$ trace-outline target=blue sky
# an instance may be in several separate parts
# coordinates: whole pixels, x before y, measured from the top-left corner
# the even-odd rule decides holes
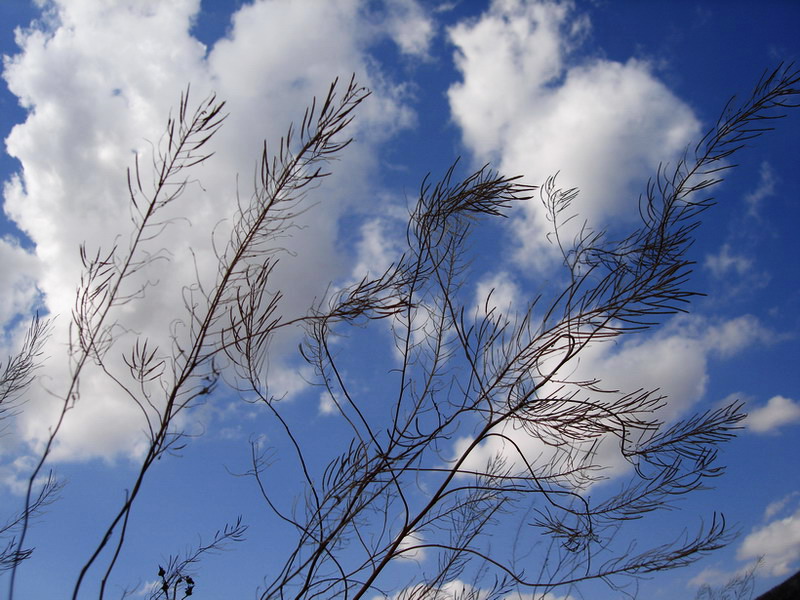
[[[186,85],[196,103],[213,91],[225,102],[229,117],[211,143],[216,155],[193,173],[183,199],[152,251],[169,257],[147,269],[148,295],[118,314],[128,336],[136,330],[169,348],[169,324],[180,315],[184,285],[216,274],[210,240],[224,239],[238,196],[248,197],[263,139],[273,147],[314,95],[324,95],[333,78],[351,76],[372,90],[352,125],[353,142],[279,246],[287,251],[271,279],[287,316],[303,314],[332,288],[377,273],[399,257],[405,237],[405,219],[426,173],[440,174],[460,155],[459,174],[487,163],[534,186],[558,171],[559,186],[581,188],[573,206],[591,226],[621,235],[637,223],[636,199],[661,162],[672,163],[710,127],[731,95],[746,97],[764,70],[799,58],[797,2],[668,2],[378,1],[338,0],[329,2],[157,0],[6,0],[0,4],[0,51],[4,56],[4,84],[0,90],[0,133],[6,142],[0,162],[4,209],[0,222],[2,356],[12,353],[33,310],[56,316],[39,378],[0,438],[0,502],[4,519],[22,504],[21,490],[57,416],[66,379],[69,317],[80,276],[79,244],[108,248],[129,238],[126,172],[138,152],[145,165]],[[721,511],[740,534],[729,546],[686,568],[638,581],[639,598],[693,598],[700,584],[720,585],[762,556],[755,589],[760,593],[800,569],[800,376],[797,369],[800,320],[800,272],[796,262],[800,185],[795,175],[800,154],[800,115],[794,113],[735,157],[738,165],[714,191],[718,204],[705,214],[689,257],[697,263],[689,285],[706,295],[694,299],[689,314],[669,318],[660,328],[588,351],[575,371],[620,389],[659,389],[669,397],[662,417],[675,420],[740,398],[750,414],[738,436],[719,452],[727,471],[710,489],[688,495],[672,510],[624,526],[617,544],[633,538],[642,546],[672,538]],[[206,403],[182,414],[180,424],[190,435],[185,449],[154,464],[131,518],[131,528],[107,595],[117,597],[126,586],[139,598],[156,578],[157,566],[241,515],[249,527],[245,541],[205,558],[197,573],[196,598],[249,598],[283,564],[290,532],[268,510],[252,478],[231,475],[249,471],[250,440],[272,450],[268,479],[285,507],[297,493],[298,472],[276,422],[264,407],[220,386]],[[68,413],[48,464],[66,484],[58,501],[33,523],[29,536],[35,555],[19,569],[16,599],[65,597],[104,526],[131,486],[144,445],[142,413],[101,373],[91,369],[82,377],[80,401]],[[536,296],[558,290],[558,265],[539,203],[535,200],[514,207],[507,220],[477,229],[469,247],[469,278],[459,292],[466,303],[479,304],[491,288],[498,309],[512,315]],[[346,428],[297,352],[302,330],[278,334],[270,345],[265,378],[307,449],[313,469],[347,446]],[[345,373],[376,419],[398,362],[383,320],[336,342]],[[394,566],[384,584],[397,593],[436,560],[428,553]],[[603,456],[609,479],[593,492],[601,496],[628,473],[618,458]],[[591,584],[584,597],[617,599],[619,592]],[[544,600],[579,598],[582,590],[559,588]],[[93,571],[81,597],[95,597],[100,576]],[[491,543],[503,547],[513,534],[499,529]],[[498,449],[482,446],[473,460],[485,460]],[[535,442],[515,437],[518,444],[536,453]],[[468,434],[456,433],[453,448]]]

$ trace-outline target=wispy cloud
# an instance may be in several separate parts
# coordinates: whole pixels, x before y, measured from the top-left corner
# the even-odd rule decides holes
[[[764,519],[768,520],[780,513],[793,501],[800,496],[800,491],[794,491],[785,496],[769,504],[764,511]]]
[[[777,178],[772,168],[768,162],[765,161],[761,163],[759,174],[759,181],[755,189],[746,194],[744,198],[748,208],[748,215],[757,219],[760,215],[761,206],[764,200],[775,193]]]
[[[741,277],[753,268],[753,260],[741,254],[735,253],[732,249],[731,244],[725,243],[717,254],[707,254],[704,265],[716,278],[721,278],[731,273],[733,273]]]
[[[762,162],[759,172],[759,182],[755,189],[743,196],[746,209],[739,217],[737,224],[729,233],[726,241],[717,252],[707,254],[703,263],[704,268],[716,279],[722,281],[727,289],[726,298],[747,298],[755,291],[767,285],[771,279],[770,273],[757,266],[756,260],[759,237],[756,231],[761,232],[763,225],[756,225],[761,219],[761,206],[764,200],[775,193],[777,179],[769,163]]]

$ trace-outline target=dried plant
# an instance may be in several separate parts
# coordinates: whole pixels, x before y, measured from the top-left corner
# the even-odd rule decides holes
[[[729,157],[747,141],[767,130],[766,121],[797,105],[799,72],[783,67],[767,75],[741,107],[728,106],[714,129],[671,172],[660,170],[641,202],[642,225],[619,242],[584,228],[570,244],[560,236],[576,191],[558,189],[552,177],[539,192],[553,225],[553,241],[561,250],[568,283],[550,302],[534,298],[520,317],[510,318],[489,307],[476,313],[462,292],[469,276],[466,242],[479,219],[503,215],[513,203],[528,199],[535,189],[485,168],[456,183],[452,167],[437,185],[424,181],[407,227],[408,249],[385,273],[341,290],[307,322],[308,340],[302,351],[350,428],[352,442],[316,476],[309,472],[310,455],[281,414],[280,405],[265,395],[261,398],[284,424],[304,477],[304,508],[290,511],[272,497],[259,453],[254,451],[253,470],[265,498],[277,515],[297,529],[297,540],[281,571],[261,593],[261,598],[359,597],[398,592],[390,567],[397,560],[423,551],[435,555],[438,566],[419,571],[399,595],[405,599],[447,597],[446,583],[471,579],[465,593],[482,587],[480,598],[502,597],[512,589],[542,592],[596,578],[614,587],[624,584],[625,577],[684,566],[731,540],[722,517],[714,514],[705,527],[649,549],[613,542],[627,521],[671,506],[676,498],[700,488],[723,471],[715,462],[717,445],[732,437],[743,416],[739,403],[667,425],[658,421],[657,410],[665,401],[656,391],[634,390],[628,393],[603,389],[601,379],[576,380],[571,376],[575,360],[588,346],[646,330],[686,307],[695,293],[686,288],[692,264],[686,255],[700,216],[713,203],[704,193],[721,179]],[[381,385],[381,411],[354,391],[331,340],[346,327],[378,319],[389,319],[401,364]],[[593,502],[587,488],[604,477],[595,450],[611,437],[635,471],[618,493]],[[521,430],[548,449],[547,461],[533,462],[510,433]],[[476,468],[470,456],[490,441],[504,448],[494,459]],[[514,520],[524,523],[514,544],[491,545]],[[549,548],[532,570],[525,559],[539,543]]]
[[[9,357],[4,364],[0,361],[0,420],[7,418],[15,414],[19,405],[24,399],[24,394],[33,382],[42,357],[44,344],[50,333],[50,321],[41,319],[37,313],[32,319],[23,339],[19,352],[13,356]]]
[[[757,572],[762,565],[762,559],[759,559],[743,570],[735,574],[723,585],[716,588],[707,584],[701,585],[695,597],[695,600],[749,600],[753,597],[754,585],[754,580]]]
[[[242,541],[247,528],[238,517],[235,523],[226,525],[223,529],[217,531],[209,543],[201,543],[183,556],[170,556],[166,563],[166,567],[159,565],[158,570],[158,581],[148,596],[148,600],[175,600],[180,596],[181,600],[193,595],[196,584],[192,575],[193,568],[205,554],[224,550],[227,544]]]
[[[26,399],[25,396],[34,380],[43,359],[43,347],[50,333],[51,325],[49,320],[40,318],[38,312],[31,320],[23,338],[20,350],[0,365],[0,421],[12,417],[20,411]],[[17,538],[18,533],[26,522],[55,500],[61,487],[50,472],[39,484],[38,491],[20,512],[8,518],[4,524],[0,525],[0,540],[5,545],[0,552],[0,572],[8,571],[30,556],[32,549],[24,547]]]
[[[729,105],[714,128],[673,168],[660,169],[640,202],[641,224],[620,241],[585,227],[570,241],[563,235],[576,190],[560,190],[552,177],[540,190],[485,167],[459,181],[454,164],[437,184],[425,179],[408,221],[405,250],[385,272],[348,285],[316,303],[308,314],[287,318],[280,313],[281,295],[271,279],[281,252],[277,242],[304,209],[303,198],[328,174],[328,166],[351,141],[344,133],[367,92],[352,80],[343,88],[335,81],[322,102],[311,103],[297,128],[291,126],[274,153],[264,146],[254,195],[239,204],[228,243],[216,252],[217,268],[212,285],[198,280],[184,289],[185,314],[174,321],[171,350],[160,349],[144,336],[120,350],[129,338],[118,307],[147,302],[146,287],[137,287],[132,276],[160,257],[146,249],[163,232],[163,209],[180,201],[189,181],[186,171],[211,158],[206,146],[224,121],[223,104],[212,97],[190,110],[188,89],[155,152],[153,189],[144,184],[139,160],[128,176],[134,230],[127,246],[94,252],[81,248],[84,270],[72,315],[71,376],[59,416],[30,479],[12,557],[22,558],[31,514],[37,507],[37,485],[67,413],[80,399],[80,377],[89,364],[99,368],[142,412],[149,444],[125,498],[76,577],[72,598],[78,598],[92,573],[102,599],[124,545],[132,509],[156,460],[185,444],[179,416],[223,384],[260,403],[276,420],[297,463],[298,485],[293,503],[271,488],[265,452],[254,444],[251,473],[273,514],[294,528],[284,563],[270,573],[260,598],[359,598],[378,594],[405,598],[501,598],[513,590],[541,593],[595,579],[619,588],[632,576],[683,566],[730,541],[723,517],[714,514],[706,526],[644,549],[623,540],[626,522],[668,507],[722,472],[715,460],[718,445],[731,437],[744,415],[737,404],[668,424],[660,423],[657,409],[666,401],[654,390],[604,390],[601,375],[587,381],[573,377],[575,359],[590,346],[641,332],[686,309],[695,292],[686,288],[692,264],[686,255],[702,213],[712,204],[707,190],[720,181],[730,156],[797,103],[800,72],[784,66],[767,75],[742,105]],[[505,315],[489,304],[477,312],[466,291],[470,275],[468,239],[483,220],[506,215],[513,205],[539,195],[552,222],[552,242],[560,249],[565,270],[564,286],[551,298],[533,298],[519,315]],[[282,329],[299,326],[308,332],[302,351],[349,429],[348,442],[330,459],[305,446],[283,404],[271,396],[264,374],[270,340]],[[400,364],[385,377],[379,405],[364,397],[347,375],[333,339],[353,326],[370,327],[390,328]],[[604,477],[597,449],[611,442],[632,466],[628,480],[617,492],[592,497],[588,490]],[[194,588],[194,576],[185,570],[200,554],[161,567],[159,597],[187,597]],[[422,552],[429,557],[409,581],[400,581],[391,567]],[[528,454],[516,441],[519,430],[540,444],[547,461]],[[488,443],[502,450],[484,464],[475,464],[474,455]],[[244,529],[239,522],[211,544],[241,537]],[[494,532],[518,530],[514,543],[497,544]],[[10,598],[20,560],[13,560]],[[123,356],[124,373],[111,357]]]

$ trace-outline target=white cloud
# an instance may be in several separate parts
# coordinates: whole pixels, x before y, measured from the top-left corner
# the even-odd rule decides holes
[[[767,505],[764,511],[764,519],[767,520],[782,512],[786,507],[791,502],[800,495],[800,491],[795,491]]]
[[[735,570],[727,570],[714,567],[706,567],[687,582],[687,587],[695,587],[708,586],[712,588],[721,588],[724,590],[740,590],[747,589],[743,582],[751,579],[754,574],[758,574],[758,570],[762,563],[758,560],[756,560]]]
[[[748,215],[754,217],[758,217],[763,200],[774,194],[777,181],[777,178],[770,164],[765,161],[760,165],[759,178],[759,182],[756,188],[745,196],[745,201],[748,207]]]
[[[0,296],[0,324],[7,323],[19,315],[26,315],[38,299],[38,291],[36,287],[36,279],[40,269],[39,263],[33,255],[24,249],[11,237],[0,238],[0,279],[3,283],[3,292]]]
[[[800,403],[787,397],[776,395],[769,399],[765,405],[752,409],[749,413],[745,423],[750,430],[757,433],[770,433],[785,425],[790,425],[794,423],[800,422]]]
[[[390,266],[402,256],[402,249],[400,245],[400,240],[396,234],[394,223],[382,218],[374,218],[366,221],[361,227],[360,238],[356,248],[356,261],[352,271],[353,282],[358,282],[364,277],[379,277],[388,270]]]
[[[412,55],[422,57],[427,57],[431,42],[436,32],[435,23],[416,0],[394,0],[387,4],[388,16],[386,23],[387,29],[403,54]]]
[[[706,567],[695,576],[688,581],[687,585],[691,587],[698,587],[706,585],[711,586],[715,586],[722,585],[730,579],[734,575],[734,571],[728,571],[712,567]]]
[[[474,597],[478,600],[480,600],[487,595],[477,590],[474,586],[457,579],[448,582],[437,588],[426,593],[422,585],[414,585],[400,591],[392,596],[392,600],[433,600],[434,598],[444,600],[454,600],[457,598],[470,598]]]
[[[54,332],[54,348],[65,348],[68,322],[80,273],[78,244],[85,240],[91,254],[96,248],[128,245],[129,210],[125,171],[139,152],[147,186],[149,154],[162,135],[168,112],[190,81],[195,102],[214,89],[231,114],[213,144],[216,156],[193,174],[203,185],[191,184],[173,212],[166,212],[167,232],[150,248],[171,258],[150,265],[141,275],[159,286],[148,288],[145,302],[121,307],[117,315],[131,331],[141,331],[168,354],[170,322],[183,315],[182,288],[194,282],[195,260],[200,273],[213,278],[216,270],[209,231],[216,228],[215,242],[223,247],[238,193],[246,200],[263,138],[275,144],[291,120],[298,121],[312,96],[325,94],[333,76],[348,78],[352,73],[375,93],[359,113],[350,133],[357,137],[319,195],[309,198],[309,210],[297,218],[298,228],[275,244],[287,250],[271,283],[285,294],[281,309],[292,315],[304,312],[312,300],[322,298],[330,281],[349,274],[347,260],[338,243],[340,216],[357,206],[376,163],[376,144],[412,122],[413,113],[401,103],[401,89],[388,81],[366,55],[367,46],[387,30],[370,30],[357,0],[341,0],[310,4],[275,0],[247,4],[234,16],[228,36],[209,50],[189,34],[200,0],[96,2],[92,0],[57,0],[46,25],[17,33],[20,53],[6,60],[4,75],[10,89],[30,111],[26,122],[15,127],[7,140],[8,151],[22,163],[22,175],[7,183],[4,192],[6,212],[35,243],[35,257],[4,241],[0,246],[0,268],[19,294],[4,294],[0,317],[5,323],[37,298],[33,275],[49,312],[62,315]],[[89,369],[82,379],[82,396],[65,421],[54,458],[79,459],[140,453],[144,424],[139,408],[124,399],[118,388]],[[274,395],[296,394],[306,386],[291,362],[280,357],[293,355],[299,332],[288,332],[274,340],[268,382]],[[19,436],[34,446],[40,446],[59,408],[59,401],[46,393],[28,404],[18,423]],[[54,351],[41,382],[57,394],[62,388],[67,369],[64,353]],[[109,361],[118,366],[117,356],[134,339],[131,333]],[[408,50],[422,50],[421,40],[408,39]]]
[[[147,581],[141,585],[141,586],[134,594],[135,596],[140,597],[151,597],[152,594],[158,590],[162,582],[155,580],[151,581]]]
[[[737,558],[741,560],[756,559],[763,556],[763,569],[766,574],[774,576],[784,576],[797,569],[797,562],[800,558],[800,507],[790,516],[774,520],[748,534],[741,543],[737,551]]]
[[[402,552],[399,557],[399,559],[406,560],[412,560],[416,562],[421,562],[425,560],[427,555],[426,548],[422,547],[415,547],[425,543],[424,536],[418,532],[413,532],[403,538],[398,546],[398,550]]]
[[[744,315],[708,326],[705,331],[703,337],[704,342],[708,349],[723,357],[729,357],[749,347],[770,344],[780,337],[762,325],[758,319],[751,315]]]
[[[659,417],[668,421],[677,418],[703,396],[708,379],[706,352],[700,340],[675,335],[638,340],[617,346],[609,344],[596,344],[587,348],[578,359],[563,367],[558,378],[576,382],[602,377],[598,385],[603,389],[633,392],[641,388],[655,390],[658,394],[667,396],[667,404],[659,411]],[[513,447],[496,436],[473,451],[464,467],[481,470],[498,454],[505,456],[509,467],[522,468],[523,464],[517,450],[522,453],[528,463],[541,472],[548,473],[553,466],[558,469],[567,454],[578,457],[582,452],[576,445],[556,446],[547,443],[547,436],[560,437],[559,432],[542,429],[539,436],[534,436],[510,422],[501,432],[513,442]],[[593,460],[607,469],[602,474],[610,478],[626,472],[630,466],[619,451],[618,440],[609,437],[601,443]],[[580,399],[594,393],[569,384],[553,383],[542,389],[539,398],[564,397],[574,390]],[[562,483],[580,487],[585,483],[573,476],[562,477]],[[455,450],[457,455],[465,450],[471,440],[463,438],[458,440]],[[591,444],[586,444],[584,450],[590,450]]]
[[[449,33],[456,50],[456,64],[464,80],[450,87],[449,98],[454,121],[461,127],[464,142],[480,161],[498,160],[502,171],[512,175],[523,174],[530,183],[539,183],[559,171],[558,184],[566,188],[579,187],[582,191],[571,207],[580,217],[563,231],[570,239],[585,218],[592,227],[603,228],[619,220],[628,221],[637,217],[636,201],[648,177],[654,174],[660,161],[674,161],[701,130],[692,110],[654,77],[648,64],[633,59],[624,63],[598,59],[570,65],[570,60],[589,26],[586,17],[577,14],[572,2],[497,0],[478,20],[451,28]],[[542,269],[553,263],[553,249],[544,239],[550,227],[540,202],[528,202],[512,222],[518,245],[517,259],[521,264]]]
[[[499,313],[507,316],[512,315],[518,307],[518,301],[520,297],[520,291],[511,274],[505,271],[499,271],[482,279],[476,286],[476,298],[475,303],[479,314],[490,314],[493,310],[497,319]]]
[[[494,2],[489,12],[474,22],[460,24],[449,30],[450,39],[457,49],[455,56],[456,65],[463,75],[463,82],[451,86],[448,93],[454,118],[461,127],[466,144],[481,157],[498,152],[510,128],[519,125],[511,120],[526,111],[528,99],[538,97],[539,87],[543,82],[551,82],[560,75],[566,46],[574,40],[562,37],[561,27],[569,11],[568,5],[551,3]]]
[[[320,394],[319,405],[319,413],[323,415],[330,415],[338,413],[338,409],[334,400],[334,399],[329,392],[326,391]]]
[[[704,262],[704,266],[717,278],[721,278],[732,272],[741,277],[751,270],[753,265],[753,260],[743,255],[733,253],[730,244],[725,243],[721,248],[719,253],[707,255]]]
[[[781,335],[763,325],[759,319],[752,315],[747,314],[723,320],[694,315],[679,315],[675,317],[664,326],[662,334],[687,336],[699,341],[706,351],[718,357],[727,358],[744,350],[762,345],[767,345],[781,339]]]
[[[392,596],[392,600],[453,600],[467,598],[475,600],[482,600],[489,596],[490,590],[481,589],[459,579],[454,579],[431,591],[424,593],[424,588],[420,585],[412,586],[403,590]],[[531,593],[514,592],[502,597],[505,600],[575,600],[572,595],[558,595],[552,592],[542,593],[535,592]]]
[[[540,391],[539,398],[562,397],[576,390],[579,399],[594,393],[569,382],[589,381],[599,377],[598,388],[630,393],[640,389],[654,391],[665,398],[664,406],[654,415],[668,423],[686,414],[704,395],[709,378],[708,363],[713,356],[730,357],[746,348],[765,342],[764,330],[754,318],[747,316],[715,323],[698,317],[693,318],[677,317],[652,335],[631,337],[618,343],[597,343],[586,348],[577,359],[563,366],[556,378],[560,382],[549,384]],[[464,469],[482,469],[498,454],[506,457],[508,466],[522,468],[523,464],[517,450],[536,468],[546,472],[569,452],[578,455],[573,448],[556,448],[546,443],[547,431],[543,429],[540,436],[534,436],[511,423],[500,432],[513,442],[514,446],[495,436],[471,452]],[[630,467],[619,451],[618,440],[610,437],[602,441],[594,458],[596,463],[607,468],[602,474],[610,478],[626,472]],[[457,456],[467,449],[472,439],[458,438],[453,452]],[[580,485],[577,479],[564,478],[565,483]],[[561,434],[555,431],[550,433],[557,439]]]
[[[12,493],[22,497],[27,492],[28,480],[29,475],[35,467],[36,463],[32,456],[19,456],[12,461],[7,465],[0,466],[0,483]],[[40,477],[39,482],[41,484],[46,481]]]

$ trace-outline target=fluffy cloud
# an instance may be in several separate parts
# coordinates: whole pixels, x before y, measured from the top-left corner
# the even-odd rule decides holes
[[[701,130],[691,109],[656,79],[647,63],[632,59],[624,63],[598,59],[570,65],[572,53],[590,28],[587,19],[577,13],[572,2],[496,0],[478,20],[449,29],[450,38],[456,49],[456,63],[464,79],[450,88],[449,97],[453,119],[461,127],[464,142],[480,161],[498,160],[502,170],[510,174],[524,174],[530,183],[539,183],[559,171],[558,184],[566,188],[579,187],[582,191],[571,208],[580,216],[564,232],[571,238],[585,218],[592,227],[604,228],[619,220],[629,221],[637,216],[636,201],[648,177],[654,174],[660,161],[674,161]],[[512,222],[518,245],[517,260],[524,266],[544,268],[551,264],[555,254],[545,238],[550,226],[540,203],[530,201]]]
[[[388,270],[392,263],[398,260],[402,254],[401,247],[401,239],[397,231],[397,222],[390,221],[384,218],[372,218],[362,224],[360,238],[357,244],[357,256],[355,264],[352,270],[352,279],[354,283],[365,277],[379,277]]]
[[[518,286],[514,281],[512,275],[504,271],[500,271],[479,281],[476,287],[476,306],[479,313],[489,314],[493,312],[511,316],[519,307],[520,291]]]
[[[686,327],[695,332],[702,330],[702,339],[706,348],[723,358],[729,357],[741,351],[750,346],[770,344],[779,339],[779,335],[762,325],[758,319],[751,315],[745,315],[709,325],[704,323],[703,319],[691,318],[680,320],[690,324]]]
[[[8,323],[16,316],[28,312],[39,296],[36,286],[36,280],[39,270],[39,265],[34,256],[27,252],[14,240],[10,238],[0,238],[0,279],[3,283],[3,292],[0,298],[0,323]]]
[[[427,553],[426,548],[418,546],[425,544],[424,536],[418,532],[413,532],[403,538],[398,546],[398,550],[402,552],[399,558],[402,560],[412,560],[418,562],[422,562],[426,559]]]
[[[713,358],[727,358],[748,347],[762,343],[768,338],[768,332],[754,317],[744,316],[720,322],[713,322],[700,318],[677,317],[653,335],[631,337],[617,344],[598,343],[586,348],[576,360],[562,368],[559,378],[572,382],[590,381],[600,376],[598,386],[602,389],[629,393],[640,389],[654,390],[666,400],[656,416],[668,423],[683,416],[704,396],[709,377],[709,361]],[[544,440],[510,424],[501,432],[514,442],[515,448],[496,436],[472,451],[465,465],[465,469],[481,469],[498,454],[505,456],[510,466],[523,467],[517,448],[531,465],[546,471],[565,452],[574,452],[573,448],[561,449],[552,447]],[[603,475],[613,477],[625,472],[630,466],[622,456],[616,438],[603,439],[595,457],[597,463],[607,468]],[[563,397],[562,383],[553,383],[542,389],[539,397]],[[460,438],[455,445],[455,456],[463,453],[471,442],[470,438]],[[579,398],[591,393],[584,389],[578,391]],[[567,479],[571,485],[578,485],[580,481]]]
[[[333,397],[327,391],[320,394],[318,409],[321,415],[330,415],[338,413],[338,409],[335,402]]]
[[[712,566],[705,568],[688,581],[688,585],[697,587],[705,585],[716,587],[730,585],[754,575],[759,576],[778,577],[785,576],[797,569],[797,562],[800,557],[800,506],[796,506],[800,492],[795,491],[767,505],[764,514],[765,523],[756,527],[740,542],[736,555],[740,561],[748,561],[745,565],[737,569],[723,569]]]
[[[800,558],[800,506],[793,514],[772,521],[748,534],[741,543],[737,551],[737,557],[741,560],[750,560],[762,557],[762,565],[766,574],[774,576],[784,576],[797,569],[797,562]]]
[[[46,6],[47,18],[34,27],[17,32],[20,53],[5,60],[4,79],[29,112],[26,122],[15,127],[7,140],[8,152],[22,163],[22,172],[4,185],[5,211],[36,244],[32,254],[8,242],[0,242],[0,268],[16,293],[4,295],[0,316],[3,323],[29,308],[41,290],[47,310],[58,315],[53,342],[65,347],[69,318],[81,269],[78,245],[85,240],[90,255],[98,248],[127,247],[130,224],[125,170],[139,154],[146,189],[152,156],[162,139],[166,118],[189,82],[194,104],[213,90],[227,103],[228,120],[213,142],[214,158],[189,176],[191,181],[175,210],[164,214],[165,232],[148,250],[163,257],[143,270],[138,284],[149,282],[146,301],[118,308],[118,317],[130,333],[117,354],[140,332],[168,353],[170,324],[184,313],[182,292],[195,281],[195,271],[212,278],[217,273],[210,231],[218,248],[224,246],[238,198],[252,194],[252,178],[264,138],[276,142],[290,122],[299,120],[311,97],[325,94],[333,76],[356,73],[358,81],[375,92],[349,132],[359,139],[346,153],[321,194],[311,196],[292,233],[275,244],[287,250],[270,283],[286,295],[282,309],[292,314],[302,313],[313,299],[323,297],[328,282],[350,272],[338,238],[340,217],[361,199],[375,164],[376,145],[413,120],[412,112],[401,102],[400,89],[384,78],[366,52],[378,35],[393,37],[404,52],[423,53],[431,33],[415,38],[366,17],[358,0],[339,0],[318,5],[275,0],[246,4],[234,16],[227,36],[208,49],[190,34],[200,0],[95,2],[91,0],[57,0]],[[86,371],[81,384],[82,398],[68,414],[53,457],[65,459],[140,453],[144,423],[138,406],[123,400],[118,387],[98,374]],[[40,448],[59,409],[60,402],[41,392],[19,419],[17,436],[2,440],[7,449],[20,439]],[[305,387],[303,377],[286,360],[273,359],[269,379],[277,395],[296,393]],[[57,394],[69,370],[64,357],[54,352],[41,383]],[[289,355],[296,344],[297,331],[274,340],[274,356]],[[418,21],[426,17],[410,0],[403,10]],[[397,17],[387,13],[376,17],[388,21]]]
[[[569,209],[580,216],[560,231],[567,244],[585,219],[595,229],[629,224],[638,217],[636,201],[647,179],[654,174],[661,162],[675,161],[700,132],[700,125],[692,110],[657,79],[648,63],[633,59],[623,62],[602,59],[572,60],[592,26],[572,2],[496,0],[480,18],[454,26],[448,32],[462,80],[450,87],[448,94],[453,119],[461,129],[463,141],[479,162],[498,161],[503,173],[524,175],[529,183],[543,183],[547,177],[558,172],[558,186],[582,189]],[[765,342],[770,334],[751,316],[716,323],[700,318],[677,318],[653,336],[628,338],[617,345],[599,344],[586,349],[577,362],[563,367],[570,381],[590,380],[601,374],[603,388],[630,392],[642,388],[656,390],[669,399],[659,415],[668,422],[680,417],[705,394],[710,357],[729,357],[750,344]],[[548,270],[559,259],[546,237],[551,228],[541,203],[533,201],[520,206],[510,221],[517,242],[517,267]],[[556,449],[510,425],[504,432],[528,459],[538,465],[552,464]],[[471,453],[468,467],[480,468],[499,452],[516,462],[511,446],[495,438]],[[597,457],[612,476],[628,468],[612,439],[602,442]],[[471,441],[460,439],[455,452],[463,451]],[[485,296],[487,285],[479,288],[479,297]],[[543,396],[556,390],[543,390]]]
[[[752,431],[758,433],[768,433],[776,431],[780,427],[792,424],[800,421],[800,403],[784,396],[776,395],[768,400],[766,404],[750,410],[746,422],[747,427]]]
[[[387,5],[389,16],[386,23],[389,32],[403,54],[425,57],[428,55],[429,46],[436,31],[434,23],[430,17],[415,0],[395,0]]]

